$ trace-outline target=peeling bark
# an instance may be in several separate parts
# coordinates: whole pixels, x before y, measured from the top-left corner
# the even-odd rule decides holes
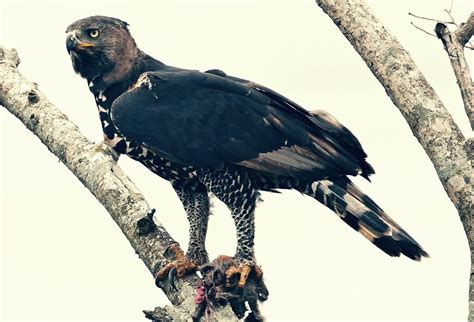
[[[414,135],[422,146],[435,167],[439,178],[449,197],[457,209],[465,231],[468,238],[471,251],[471,264],[474,259],[474,233],[472,227],[472,185],[474,181],[474,174],[472,168],[472,140],[467,141],[433,89],[418,69],[406,50],[402,47],[398,40],[389,33],[374,15],[364,0],[315,0],[322,10],[329,16],[352,45],[385,89],[388,95],[407,121]],[[472,14],[469,23],[461,27],[458,36],[467,41],[465,35],[472,33]],[[472,308],[474,299],[474,290],[473,267],[471,266],[470,288],[469,297]]]
[[[26,127],[42,141],[52,153],[58,157],[97,199],[106,209],[120,228],[140,258],[152,274],[168,261],[173,260],[166,250],[171,244],[175,242],[162,225],[155,219],[156,229],[144,237],[137,233],[137,222],[145,216],[150,207],[142,194],[116,163],[117,157],[112,150],[104,144],[95,144],[86,139],[74,124],[38,90],[37,85],[29,81],[17,71],[17,67],[20,61],[15,49],[0,48],[0,104],[19,119]],[[177,283],[178,291],[172,291],[168,285],[162,289],[173,305],[155,309],[158,312],[166,312],[170,319],[180,321],[190,319],[195,308],[194,299],[194,287],[197,283],[197,277],[194,275],[181,279]],[[216,309],[212,318],[219,321],[224,320],[228,321],[237,320],[229,306],[222,309]]]

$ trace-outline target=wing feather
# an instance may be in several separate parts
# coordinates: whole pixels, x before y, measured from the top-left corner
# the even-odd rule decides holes
[[[244,80],[227,76],[222,72],[201,73],[196,71],[180,70],[149,72],[142,75],[138,84],[115,100],[112,106],[112,119],[119,132],[129,139],[143,144],[161,156],[184,165],[217,168],[228,162],[279,175],[303,177],[310,179],[340,176],[348,174],[356,175],[361,172],[367,176],[374,171],[365,160],[366,155],[357,139],[347,129],[326,113],[319,111],[311,113],[272,90]]]

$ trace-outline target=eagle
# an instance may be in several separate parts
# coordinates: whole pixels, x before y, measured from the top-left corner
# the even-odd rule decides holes
[[[210,192],[227,205],[236,226],[237,238],[237,249],[226,272],[227,279],[238,278],[238,287],[244,287],[250,273],[263,274],[256,262],[254,250],[254,215],[260,191],[277,192],[281,189],[294,189],[315,199],[330,209],[344,222],[390,256],[404,255],[415,261],[429,256],[418,243],[350,180],[348,176],[361,176],[368,179],[374,172],[359,141],[352,132],[323,110],[309,111],[275,91],[252,81],[228,75],[218,69],[203,71],[184,69],[167,65],[140,50],[130,33],[127,23],[119,19],[103,16],[92,16],[74,22],[66,28],[66,45],[74,70],[87,81],[90,92],[94,95],[106,143],[119,154],[124,154],[141,163],[154,173],[170,182],[182,203],[189,221],[189,245],[186,253],[175,243],[171,248],[177,259],[156,271],[156,280],[162,280],[173,270],[179,278],[209,261],[205,245],[209,213]]]

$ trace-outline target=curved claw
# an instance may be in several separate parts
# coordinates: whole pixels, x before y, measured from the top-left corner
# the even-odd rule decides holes
[[[166,279],[173,289],[177,291],[176,282],[175,284],[176,278],[181,278],[185,275],[198,269],[196,263],[184,256],[178,246],[174,249],[170,249],[176,254],[177,260],[169,263],[155,274],[155,283],[158,287],[162,287],[161,282]]]
[[[177,269],[175,268],[170,269],[170,270],[168,274],[168,282],[175,291],[177,291],[178,290],[175,283],[177,274]]]
[[[249,275],[253,270],[257,278],[261,278],[263,274],[262,270],[254,264],[247,263],[237,264],[234,263],[232,266],[227,269],[225,273],[226,275],[226,287],[230,287],[232,283],[232,279],[234,275],[239,275],[239,280],[237,284],[238,288],[244,288],[246,284]]]

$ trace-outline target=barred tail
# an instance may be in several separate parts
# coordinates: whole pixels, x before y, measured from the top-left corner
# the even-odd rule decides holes
[[[423,257],[429,257],[428,253],[405,231],[393,220],[369,197],[361,191],[347,177],[331,180],[316,181],[306,188],[305,193],[313,197],[336,213],[342,220],[369,240],[376,246],[391,256],[400,256],[401,253],[414,260],[419,260]]]

